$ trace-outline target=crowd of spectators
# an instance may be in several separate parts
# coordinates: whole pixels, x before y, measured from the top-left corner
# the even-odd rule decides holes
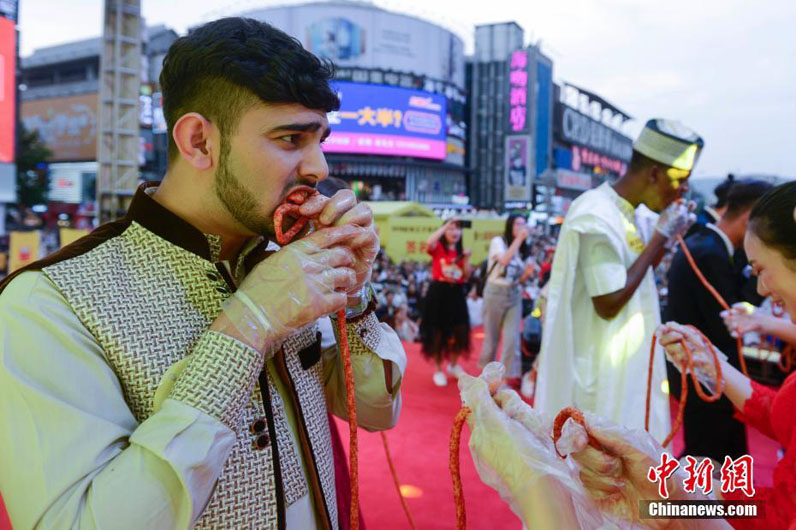
[[[381,321],[388,323],[398,334],[401,339],[410,342],[419,341],[418,333],[420,320],[422,316],[422,303],[431,281],[431,264],[413,261],[393,262],[382,250],[375,261],[371,281],[378,298],[377,315]],[[539,268],[525,287],[525,297],[531,305],[537,300],[541,289],[549,278],[555,246],[555,238],[541,233],[533,235],[532,255]],[[466,285],[468,308],[472,327],[481,325],[481,315],[482,299],[476,290],[481,278],[486,272],[485,263],[472,263],[470,276]]]

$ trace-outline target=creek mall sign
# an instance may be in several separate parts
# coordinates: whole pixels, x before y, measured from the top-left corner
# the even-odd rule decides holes
[[[573,108],[559,102],[556,104],[554,129],[565,142],[585,147],[601,154],[627,162],[629,161],[632,155],[633,144],[632,140],[613,129],[597,121]]]

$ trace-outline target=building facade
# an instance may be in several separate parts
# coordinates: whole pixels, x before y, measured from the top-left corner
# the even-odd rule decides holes
[[[517,23],[506,23],[477,26],[475,34],[475,54],[468,63],[469,108],[468,163],[471,168],[469,190],[472,203],[479,208],[495,209],[501,211],[514,208],[529,209],[533,206],[535,180],[550,166],[552,157],[552,144],[553,62],[536,46],[523,47],[524,31]]]
[[[95,214],[99,101],[100,38],[92,38],[36,50],[32,55],[21,59],[20,92],[20,120],[26,130],[36,130],[53,154],[49,161],[50,185],[50,201],[46,218],[52,226],[59,215],[65,214],[74,220],[77,226],[89,227]],[[154,26],[146,29],[142,53],[140,108],[140,137],[139,166],[143,180],[158,180],[165,173],[167,142],[165,127],[158,129],[156,120],[157,82],[164,53],[177,37],[176,32],[164,26]]]
[[[561,215],[565,214],[572,200],[582,192],[598,185],[606,180],[612,182],[625,173],[633,153],[633,140],[624,131],[630,116],[595,93],[571,84],[554,85],[553,124],[553,158],[551,168],[540,177],[539,183],[554,190],[551,200],[552,214]]]
[[[432,207],[447,207],[468,202],[465,161],[466,121],[464,113],[466,98],[463,42],[458,36],[442,27],[427,21],[382,9],[366,3],[331,1],[258,9],[241,15],[264,21],[297,38],[308,51],[336,65],[335,87],[341,100],[341,110],[329,116],[333,132],[324,146],[331,175],[349,182],[361,198],[373,200],[414,200]]]

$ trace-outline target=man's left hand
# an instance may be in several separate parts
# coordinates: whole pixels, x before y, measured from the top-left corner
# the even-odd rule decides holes
[[[312,197],[300,207],[299,213],[303,216],[315,218],[321,226],[331,226],[352,225],[361,228],[361,233],[343,243],[355,254],[355,262],[353,268],[356,274],[356,282],[354,286],[348,293],[353,296],[358,296],[366,282],[370,279],[372,266],[380,248],[379,239],[373,223],[373,213],[370,207],[363,203],[357,203],[356,197],[351,190],[340,190],[330,198],[319,196]]]

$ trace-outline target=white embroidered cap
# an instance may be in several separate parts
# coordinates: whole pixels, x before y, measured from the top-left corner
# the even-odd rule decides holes
[[[681,170],[690,171],[694,168],[704,145],[704,140],[696,133],[679,122],[659,118],[649,120],[634,144],[634,149],[649,158],[653,160]]]

